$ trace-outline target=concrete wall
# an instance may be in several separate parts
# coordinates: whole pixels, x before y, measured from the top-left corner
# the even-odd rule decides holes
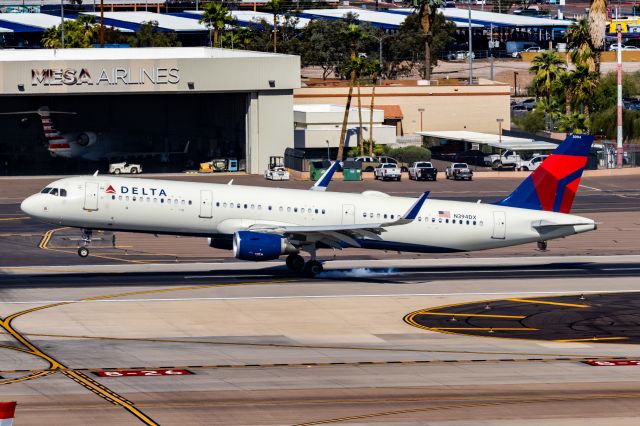
[[[375,89],[375,105],[400,105],[403,115],[402,125],[405,134],[412,134],[418,131],[464,130],[491,133],[498,132],[496,118],[503,118],[504,129],[510,129],[510,86],[502,84],[493,83],[467,86],[382,86]],[[294,90],[294,104],[320,103],[345,104],[349,87],[304,87]],[[371,87],[361,87],[362,106],[370,105]],[[421,127],[421,115],[419,109],[424,109]],[[351,105],[356,104],[355,95]]]
[[[295,148],[303,149],[308,148],[327,148],[326,142],[328,139],[331,148],[337,148],[341,132],[341,128],[332,128],[328,126],[324,128],[317,127],[305,129],[296,129],[294,139]],[[394,126],[374,125],[373,134],[376,144],[389,145],[396,143],[396,129]],[[358,129],[351,126],[347,132],[345,144],[347,148],[358,146]],[[363,137],[365,140],[369,138],[369,128],[368,123],[363,126]]]

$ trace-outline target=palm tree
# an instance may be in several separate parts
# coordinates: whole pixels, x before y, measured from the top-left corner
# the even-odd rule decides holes
[[[356,73],[353,67],[349,66],[344,68],[349,70],[350,74],[350,78],[349,89],[346,103],[338,149],[337,160],[341,162],[344,152],[344,148],[349,112],[351,104],[353,91],[353,87],[356,81]],[[357,56],[357,43],[365,37],[364,32],[360,26],[352,23],[348,25],[344,31],[342,31],[341,36],[345,38],[350,48],[350,62],[353,62]]]
[[[605,28],[607,21],[607,5],[606,0],[592,0],[589,11],[588,19],[589,21],[589,30],[593,46],[597,49],[602,49],[604,44],[605,32]],[[595,70],[599,71],[600,60],[599,59],[599,52],[595,51]]]
[[[570,53],[571,60],[575,65],[584,64],[588,65],[591,71],[595,71],[596,67],[594,55],[595,49],[592,42],[588,21],[585,19],[581,19],[570,26],[566,33],[567,43],[567,47]]]
[[[591,104],[594,93],[599,81],[599,75],[597,72],[589,70],[588,66],[584,65],[578,66],[573,74],[574,82],[573,99],[577,105],[581,105],[585,119],[588,121],[590,114],[590,110],[589,105]]]
[[[201,23],[205,24],[209,30],[213,32],[213,41],[210,36],[210,42],[212,47],[218,46],[219,32],[225,28],[226,24],[234,22],[234,20],[228,8],[225,7],[222,3],[210,2],[205,6],[203,14],[199,21]]]
[[[565,114],[570,116],[574,90],[575,92],[575,84],[576,80],[574,77],[574,73],[566,71],[560,75],[559,80],[563,91],[565,95]]]
[[[277,20],[278,16],[282,10],[284,5],[283,0],[271,0],[267,3],[266,7],[272,12],[273,16],[273,50],[275,54],[277,51]]]
[[[543,95],[549,103],[553,86],[557,79],[558,79],[564,68],[564,63],[557,53],[554,51],[543,51],[534,57],[531,63],[530,72],[535,74],[533,82],[533,86],[537,94]]]
[[[418,10],[419,20],[422,31],[425,37],[424,64],[423,77],[425,80],[429,80],[431,76],[431,43],[433,39],[432,29],[438,9],[441,5],[441,0],[417,0],[416,7]]]
[[[372,86],[372,90],[370,106],[369,129],[369,156],[373,157],[373,112],[375,101],[375,90],[378,79],[382,72],[382,66],[378,60],[367,61],[366,67],[365,74],[371,76]]]

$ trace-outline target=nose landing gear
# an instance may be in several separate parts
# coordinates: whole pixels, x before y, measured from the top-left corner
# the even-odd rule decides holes
[[[78,249],[78,254],[81,258],[85,258],[89,256],[90,252],[87,246],[91,243],[92,231],[91,229],[82,229],[82,239],[80,245]]]
[[[547,241],[538,241],[537,244],[538,249],[541,251],[546,251],[547,249]]]

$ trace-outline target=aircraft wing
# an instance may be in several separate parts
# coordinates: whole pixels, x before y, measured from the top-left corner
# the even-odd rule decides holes
[[[248,229],[252,231],[278,234],[288,236],[290,240],[295,246],[298,241],[302,246],[302,243],[311,243],[320,242],[332,247],[341,249],[345,246],[360,247],[360,245],[357,241],[358,238],[368,238],[377,240],[381,239],[379,235],[387,229],[384,228],[395,226],[404,225],[412,222],[417,216],[428,196],[430,192],[424,192],[407,211],[402,217],[394,221],[377,223],[357,224],[344,224],[311,226],[297,225],[265,225],[257,224]]]

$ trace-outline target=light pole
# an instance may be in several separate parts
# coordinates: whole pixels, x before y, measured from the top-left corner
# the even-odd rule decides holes
[[[426,110],[423,108],[419,108],[418,110],[420,113],[420,130],[422,133],[423,129],[423,112]]]
[[[64,49],[65,48],[64,25],[64,3],[63,5],[64,0],[61,0],[61,44],[61,48]]]
[[[390,36],[389,34],[385,34],[380,36],[372,35],[372,37],[378,41],[379,45],[379,58],[380,66],[382,66],[383,60],[383,51],[382,53],[383,46],[382,41]]]
[[[496,121],[498,124],[498,128],[499,144],[501,150],[502,148],[502,122],[505,120],[502,118],[497,118]]]
[[[471,0],[468,0],[468,28],[469,38],[468,36],[469,52],[468,54],[469,58],[469,80],[468,84],[471,85],[473,81],[473,60],[472,37],[472,32],[471,9]]]

